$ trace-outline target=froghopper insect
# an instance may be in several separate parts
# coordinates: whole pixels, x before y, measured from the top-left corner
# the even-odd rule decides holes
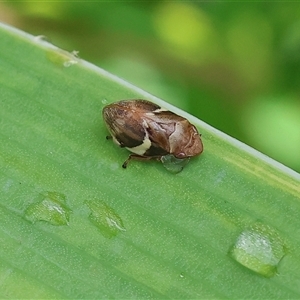
[[[136,99],[130,100],[122,100],[108,105],[103,108],[102,114],[108,130],[111,135],[106,138],[112,138],[115,144],[125,148],[132,152],[122,166],[123,168],[127,167],[128,162],[132,159],[146,160],[153,159],[161,160],[161,158],[167,155],[172,155],[177,159],[185,160],[203,153],[203,144],[200,135],[195,126],[191,124],[188,120],[147,100]]]

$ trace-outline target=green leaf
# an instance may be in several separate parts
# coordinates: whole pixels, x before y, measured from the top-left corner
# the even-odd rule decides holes
[[[237,298],[283,299],[300,298],[300,238],[300,178],[298,174],[163,101],[80,59],[75,55],[59,49],[43,41],[2,24],[0,30],[0,84],[1,88],[0,107],[0,158],[1,168],[0,185],[1,189],[0,208],[0,293],[3,298],[180,298]],[[128,98],[145,98],[188,118],[202,132],[204,151],[201,156],[192,159],[182,172],[174,174],[157,161],[131,161],[125,171],[121,166],[128,156],[128,151],[117,147],[105,137],[107,133],[100,112],[106,103]],[[65,210],[61,220],[52,214],[53,206]],[[39,216],[32,221],[33,207]],[[40,204],[47,201],[40,212]]]

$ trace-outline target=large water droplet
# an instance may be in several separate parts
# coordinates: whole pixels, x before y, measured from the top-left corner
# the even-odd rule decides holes
[[[232,249],[231,252],[232,257],[239,263],[257,273],[266,277],[270,277],[276,274],[278,264],[285,254],[286,248],[283,241],[277,232],[270,227],[259,223],[257,223],[242,232],[238,237],[235,244]]]
[[[119,231],[126,231],[125,227],[124,227],[122,219],[120,217],[113,209],[103,202],[99,201],[85,201],[91,212],[89,216],[90,221],[97,227],[104,236],[110,238],[117,235]]]
[[[62,225],[68,225],[70,216],[71,210],[65,205],[66,199],[65,195],[55,192],[44,192],[39,195],[39,200],[36,202],[29,205],[25,212],[25,218],[30,221],[34,223],[37,221],[45,221],[53,225],[59,226]]]
[[[164,167],[169,171],[173,173],[178,173],[182,171],[183,169],[188,163],[190,159],[190,158],[179,159],[174,156],[175,155],[169,154],[168,155],[162,156],[161,159],[160,159],[163,164]]]

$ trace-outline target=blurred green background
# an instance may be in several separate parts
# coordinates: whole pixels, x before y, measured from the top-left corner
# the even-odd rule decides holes
[[[215,127],[240,140],[299,172],[300,170],[300,2],[208,2],[162,1],[60,2],[11,2],[0,2],[0,21],[14,26],[35,35],[44,35],[54,44],[69,51],[78,50],[80,57],[93,63],[163,99],[187,111]]]

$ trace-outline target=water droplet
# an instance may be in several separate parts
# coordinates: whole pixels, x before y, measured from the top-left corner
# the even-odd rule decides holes
[[[108,102],[109,101],[105,98],[103,98],[101,102],[102,102],[102,104],[106,105]]]
[[[283,241],[277,232],[270,227],[259,223],[257,223],[242,232],[238,237],[235,244],[232,249],[231,252],[232,257],[238,262],[249,269],[265,277],[270,277],[276,274],[278,265],[280,261],[286,253],[286,248]]]
[[[65,67],[69,67],[75,64],[77,64],[78,61],[76,60],[70,59],[70,60],[63,62],[63,66]]]
[[[57,65],[67,67],[69,67],[73,65],[78,63],[79,60],[78,55],[78,51],[68,52],[64,50],[60,49],[56,48],[58,49],[49,49],[47,52],[47,58],[52,62]]]
[[[77,58],[79,58],[79,51],[78,50],[74,50],[70,53]]]
[[[41,194],[40,193],[38,201],[29,205],[25,212],[25,218],[33,223],[37,221],[45,221],[53,225],[59,226],[62,225],[68,225],[70,216],[71,210],[65,205],[66,199],[65,195],[55,192],[45,192]]]
[[[40,41],[45,41],[49,42],[49,38],[47,36],[43,35],[38,35],[34,37],[35,40]]]
[[[122,219],[120,217],[113,209],[103,202],[99,201],[86,201],[86,203],[89,208],[91,212],[89,216],[90,221],[97,227],[104,236],[110,238],[117,235],[119,231],[126,231],[125,227],[124,227]]]
[[[173,173],[178,173],[182,171],[183,169],[188,163],[190,159],[190,158],[179,159],[174,156],[175,155],[169,154],[168,155],[162,156],[161,159],[160,159],[163,164],[164,167],[169,171]]]
[[[180,276],[180,278],[184,278],[184,274],[182,273],[178,276]]]

